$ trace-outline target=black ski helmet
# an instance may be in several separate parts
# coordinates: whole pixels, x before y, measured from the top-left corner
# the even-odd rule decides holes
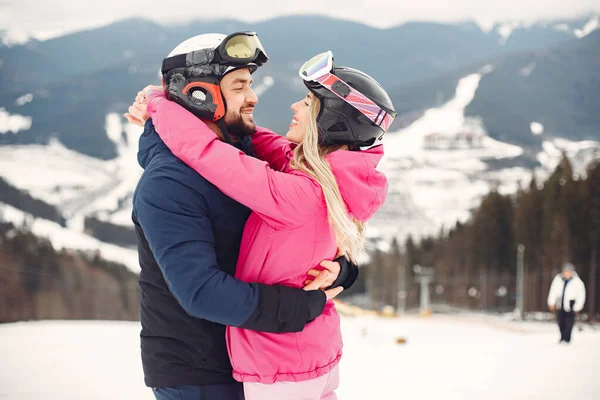
[[[161,70],[168,98],[177,103],[198,117],[215,122],[219,121],[224,117],[226,110],[226,104],[220,88],[221,79],[229,72],[242,68],[249,68],[251,73],[255,72],[258,67],[269,60],[255,32],[237,32],[227,36],[222,34],[204,34],[193,37],[179,44],[163,61]]]
[[[313,81],[304,81],[305,85],[320,101],[320,109],[317,119],[317,124],[319,128],[319,138],[322,143],[327,145],[334,144],[342,144],[358,146],[371,146],[384,135],[385,131],[357,109],[317,82]],[[361,93],[394,118],[396,113],[392,102],[388,94],[377,81],[361,71],[351,68],[334,66],[331,73]]]

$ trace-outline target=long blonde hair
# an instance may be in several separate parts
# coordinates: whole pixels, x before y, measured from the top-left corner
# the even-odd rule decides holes
[[[290,165],[294,169],[301,170],[314,178],[321,185],[327,205],[328,218],[335,234],[338,250],[351,261],[355,262],[364,246],[366,225],[349,214],[330,166],[324,157],[328,154],[343,147],[339,145],[325,146],[319,144],[319,133],[316,120],[320,109],[320,101],[313,96],[309,112],[309,122],[304,139],[294,150],[294,162]]]

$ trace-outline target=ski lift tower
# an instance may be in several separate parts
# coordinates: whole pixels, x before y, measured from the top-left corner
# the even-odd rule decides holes
[[[429,284],[433,282],[435,270],[431,267],[423,267],[418,264],[413,266],[413,270],[415,274],[415,279],[420,285],[420,314],[424,315],[431,313],[430,305],[430,301]]]

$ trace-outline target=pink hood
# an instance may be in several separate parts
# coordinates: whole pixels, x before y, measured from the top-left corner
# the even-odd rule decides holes
[[[330,154],[326,158],[330,165],[334,174],[343,199],[351,215],[362,222],[367,222],[381,206],[387,197],[388,183],[384,174],[375,170],[384,153],[382,145],[363,151],[358,152],[350,151],[337,151]]]

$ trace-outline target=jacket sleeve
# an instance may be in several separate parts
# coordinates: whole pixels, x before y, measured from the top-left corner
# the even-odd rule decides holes
[[[172,171],[167,170],[162,174],[145,174],[139,184],[134,197],[134,217],[139,223],[170,290],[185,311],[192,316],[227,325],[268,332],[297,332],[303,329],[304,325],[322,312],[325,302],[325,295],[319,291],[306,292],[300,289],[243,282],[220,270],[217,264],[214,239],[205,201],[199,193],[171,177]]]
[[[333,260],[340,264],[340,271],[338,276],[336,279],[327,289],[333,288],[341,286],[345,290],[349,289],[356,281],[358,277],[359,271],[358,265],[351,262],[346,257],[342,255]]]
[[[269,163],[270,168],[277,171],[283,171],[289,164],[293,157],[294,144],[285,138],[265,128],[257,127],[257,132],[251,135],[252,143],[258,158]]]
[[[582,280],[578,278],[577,283],[577,289],[575,303],[573,307],[573,311],[576,312],[580,312],[583,308],[585,303],[586,297],[586,291],[585,286]]]
[[[557,277],[555,277],[552,282],[551,285],[549,292],[547,301],[548,307],[555,306],[556,306],[556,303],[558,295],[557,292],[559,289],[560,282],[557,279]]]
[[[252,209],[268,223],[277,229],[289,229],[302,225],[315,215],[321,205],[320,184],[306,174],[294,173],[289,174],[272,170],[266,162],[248,156],[234,147],[220,141],[205,123],[177,104],[168,100],[162,92],[153,91],[148,94],[148,114],[152,119],[157,132],[173,154],[212,183],[228,196]]]

